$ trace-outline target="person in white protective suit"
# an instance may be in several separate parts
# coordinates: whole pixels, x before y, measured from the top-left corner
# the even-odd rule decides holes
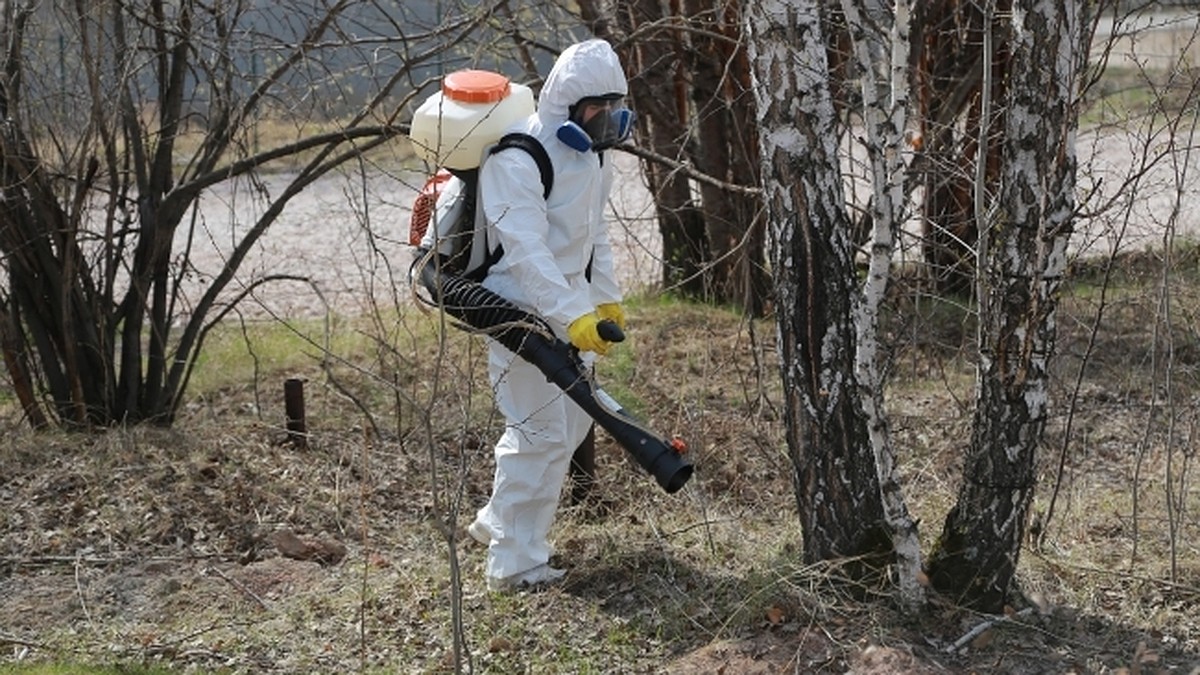
[[[480,169],[478,199],[486,221],[489,246],[502,245],[503,253],[483,282],[486,288],[546,319],[561,339],[569,340],[589,362],[612,346],[599,335],[597,322],[608,318],[624,329],[626,323],[603,211],[614,179],[612,162],[603,151],[628,137],[634,115],[622,105],[628,86],[618,57],[607,41],[590,40],[568,47],[556,61],[540,92],[537,112],[508,130],[534,135],[546,149],[554,169],[553,186],[547,199],[536,162],[528,152],[507,150],[492,155]],[[467,529],[471,537],[488,545],[486,572],[488,589],[502,591],[554,583],[566,573],[548,565],[553,550],[548,538],[573,452],[588,432],[592,420],[543,373],[495,341],[489,340],[489,373],[497,406],[506,420],[506,429],[494,448],[496,463],[492,496]]]

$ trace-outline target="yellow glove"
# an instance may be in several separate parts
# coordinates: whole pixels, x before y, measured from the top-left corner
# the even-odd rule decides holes
[[[611,343],[601,338],[596,327],[601,318],[594,311],[574,319],[568,327],[567,331],[571,344],[581,351],[590,351],[600,355],[606,354]]]
[[[621,304],[615,303],[604,303],[597,306],[596,312],[600,319],[608,319],[615,323],[624,331],[626,327],[626,316]]]

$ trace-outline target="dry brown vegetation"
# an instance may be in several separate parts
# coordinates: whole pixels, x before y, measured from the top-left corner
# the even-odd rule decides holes
[[[1028,598],[1002,620],[968,613],[941,596],[917,619],[899,616],[884,589],[838,584],[836,565],[802,565],[790,472],[782,437],[773,326],[714,309],[648,298],[632,306],[630,340],[600,365],[606,389],[661,431],[688,439],[698,468],[690,486],[667,496],[600,432],[598,498],[588,506],[563,506],[555,533],[559,560],[570,572],[562,588],[513,596],[489,594],[482,583],[483,552],[461,530],[490,489],[490,440],[498,433],[477,341],[455,332],[438,360],[432,319],[410,311],[391,321],[334,324],[342,335],[390,336],[335,340],[327,357],[311,343],[281,349],[293,333],[272,323],[244,333],[235,327],[213,345],[185,414],[172,430],[142,427],[73,435],[28,432],[8,401],[0,425],[0,662],[16,670],[39,661],[157,667],[193,672],[453,672],[456,604],[465,646],[458,665],[475,672],[680,673],[1200,672],[1200,500],[1194,479],[1199,299],[1192,290],[1196,263],[1181,263],[1171,380],[1168,384],[1154,330],[1156,273],[1152,259],[1142,275],[1132,262],[1106,297],[1105,322],[1072,410],[1072,392],[1100,295],[1096,269],[1078,270],[1064,304],[1054,419],[1044,445],[1037,509],[1042,520],[1057,486],[1055,510],[1023,555],[1020,575]],[[910,507],[920,518],[927,551],[952,501],[961,450],[970,434],[969,315],[953,302],[907,298],[893,320],[891,415]],[[307,378],[309,448],[291,447],[283,430],[282,381],[297,374]],[[324,545],[334,560],[305,560],[305,544]],[[1165,508],[1169,476],[1177,509]],[[292,352],[274,363],[266,354]]]

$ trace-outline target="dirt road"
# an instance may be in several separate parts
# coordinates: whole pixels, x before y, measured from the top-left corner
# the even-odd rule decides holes
[[[308,278],[312,283],[289,281],[274,282],[258,287],[242,309],[250,315],[319,316],[328,308],[345,313],[366,309],[369,299],[388,304],[407,294],[406,275],[414,253],[407,242],[411,202],[424,177],[416,174],[402,175],[376,172],[369,175],[334,175],[311,184],[291,200],[280,217],[247,256],[225,298],[234,297],[257,280],[269,275],[289,275]],[[244,183],[220,186],[205,197],[194,235],[190,262],[196,272],[188,278],[186,288],[190,298],[198,298],[232,253],[234,245],[263,213],[264,200]],[[661,243],[651,219],[649,194],[642,184],[634,159],[623,155],[618,162],[623,187],[611,202],[612,228],[621,281],[627,289],[644,287],[657,280]],[[271,196],[283,192],[291,175],[263,176],[262,189]],[[182,251],[189,232],[179,232],[175,251]]]
[[[424,176],[414,174],[398,175],[379,171],[367,176],[337,175],[318,180],[296,196],[246,259],[226,298],[232,297],[262,276],[285,274],[308,278],[312,283],[276,282],[260,287],[242,309],[249,315],[319,316],[329,309],[349,313],[366,310],[370,299],[380,303],[406,302],[406,276],[413,252],[407,244],[409,205]],[[1137,130],[1119,134],[1081,133],[1078,140],[1080,217],[1076,222],[1072,248],[1076,255],[1102,255],[1112,251],[1161,247],[1169,237],[1195,237],[1200,228],[1200,152],[1186,150],[1196,145],[1195,130],[1184,129],[1173,138],[1163,130]],[[611,228],[621,281],[628,291],[654,286],[660,279],[661,238],[653,221],[652,202],[633,157],[618,153],[619,188],[610,205]],[[233,244],[263,211],[263,202],[244,185],[223,185],[205,197],[190,260],[197,273],[188,279],[188,294],[197,298],[233,250]],[[918,224],[909,222],[897,256],[911,260],[918,255]],[[265,176],[262,188],[269,194],[280,194],[290,176]],[[1143,156],[1159,156],[1154,164],[1144,164]],[[849,198],[862,198],[865,192],[857,190]],[[179,252],[186,233],[180,233]]]

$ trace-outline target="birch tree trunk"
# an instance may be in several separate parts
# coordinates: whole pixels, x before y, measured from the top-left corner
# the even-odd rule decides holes
[[[921,552],[916,523],[908,512],[901,486],[884,398],[884,379],[880,365],[879,333],[880,309],[887,291],[896,239],[906,214],[905,167],[902,155],[909,103],[909,3],[903,0],[894,3],[890,34],[869,27],[882,25],[867,18],[856,0],[842,0],[842,8],[851,39],[861,87],[863,121],[872,182],[870,255],[862,296],[853,317],[857,333],[855,375],[868,424],[870,444],[878,477],[886,521],[892,536],[901,604],[914,611],[924,603],[924,588],[921,582]],[[888,54],[887,69],[876,73],[872,53]]]
[[[1010,82],[1001,185],[994,217],[980,233],[978,260],[979,328],[975,418],[959,494],[928,563],[932,585],[961,603],[985,611],[1001,611],[1015,591],[1015,574],[1036,480],[1035,452],[1045,427],[1048,402],[1048,366],[1054,350],[1056,308],[1074,209],[1075,136],[1077,125],[1075,86],[1087,53],[1078,3],[1068,0],[1040,2],[1015,1],[1011,19],[1012,73],[1022,74]]]
[[[803,557],[806,562],[858,557],[848,574],[862,578],[892,561],[892,544],[885,517],[867,423],[855,377],[856,333],[852,320],[858,298],[847,233],[850,225],[845,206],[837,153],[834,112],[818,4],[809,0],[776,0],[750,3],[745,9],[760,133],[763,181],[775,286],[782,378],[785,390],[786,434],[803,534]]]

